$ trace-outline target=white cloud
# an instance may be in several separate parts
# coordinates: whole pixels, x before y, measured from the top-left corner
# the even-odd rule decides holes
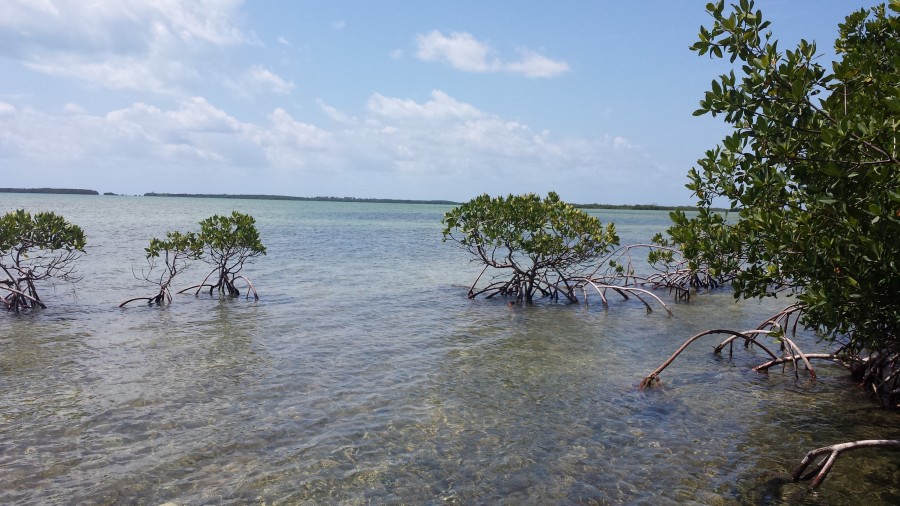
[[[364,116],[356,118],[320,101],[319,106],[336,124],[325,126],[304,121],[277,107],[262,122],[243,122],[202,97],[191,97],[169,107],[141,102],[102,115],[49,113],[0,102],[0,158],[9,169],[6,186],[35,186],[30,176],[53,180],[58,186],[89,187],[133,194],[147,191],[257,193],[467,199],[481,192],[496,194],[555,190],[572,201],[619,201],[635,180],[658,180],[659,184],[647,189],[640,201],[667,200],[653,195],[656,187],[680,187],[680,173],[672,183],[660,178],[662,173],[639,147],[622,137],[580,138],[555,138],[550,131],[536,131],[524,123],[501,118],[435,89],[425,102],[374,93],[368,100]]]
[[[269,116],[270,124],[254,128],[253,140],[264,152],[266,157],[276,168],[297,170],[310,167],[316,169],[313,163],[319,159],[319,154],[329,148],[328,143],[332,135],[313,125],[297,121],[284,110],[279,108],[272,112]],[[331,146],[333,151],[337,146]]]
[[[479,118],[485,115],[471,105],[457,101],[442,91],[434,90],[432,94],[432,100],[421,104],[409,99],[403,99],[387,97],[376,93],[371,96],[366,109],[376,117],[382,118],[390,121],[395,120],[427,120]]]
[[[557,61],[525,48],[518,49],[520,57],[519,61],[505,62],[495,55],[495,51],[487,44],[479,41],[469,33],[452,31],[448,37],[436,29],[426,34],[419,34],[416,39],[417,43],[416,57],[424,61],[440,61],[448,63],[454,68],[468,72],[493,72],[504,71],[523,75],[534,78],[552,77],[570,70],[568,64],[562,61]]]
[[[86,112],[83,107],[77,104],[73,103],[66,103],[63,107],[63,112],[69,114],[83,114]]]
[[[241,0],[125,0],[93,2],[87,5],[81,0],[34,1],[30,0],[8,0],[0,4],[0,55],[20,62],[32,70],[52,75],[73,78],[86,83],[112,89],[160,92],[168,92],[183,82],[195,78],[200,67],[214,49],[255,42],[253,37],[243,32],[235,21]]]
[[[165,113],[171,127],[197,132],[216,133],[234,133],[241,132],[246,126],[223,111],[213,106],[204,97],[193,97],[189,100],[182,101],[178,110],[170,111]]]
[[[281,95],[289,94],[295,86],[292,82],[286,80],[260,65],[255,65],[246,71],[235,79],[231,78],[226,79],[226,85],[241,95],[252,95],[270,93]]]
[[[417,36],[417,57],[425,61],[445,61],[455,68],[460,70],[472,72],[482,72],[499,69],[500,62],[495,60],[489,61],[491,51],[489,46],[476,40],[472,35],[467,33],[452,32],[448,37],[436,29],[426,34]]]
[[[520,73],[528,77],[539,77],[543,78],[550,77],[570,71],[568,64],[564,62],[552,60],[542,55],[526,49],[519,49],[521,59],[520,61],[508,63],[504,65],[504,69],[510,72],[516,73]]]
[[[74,78],[89,83],[98,84],[106,88],[117,90],[147,91],[158,93],[172,91],[169,85],[170,79],[181,80],[187,75],[180,72],[182,68],[173,62],[150,67],[146,61],[137,61],[128,57],[112,56],[103,61],[85,61],[78,57],[61,55],[46,61],[36,61],[26,62],[25,66],[33,70],[51,75]]]
[[[317,103],[322,111],[331,119],[337,123],[347,125],[351,125],[357,123],[357,118],[349,116],[346,114],[327,104],[323,101],[320,98]]]

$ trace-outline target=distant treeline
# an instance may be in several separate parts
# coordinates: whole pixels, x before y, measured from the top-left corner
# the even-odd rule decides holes
[[[149,197],[173,197],[206,198],[241,199],[264,200],[316,201],[341,202],[384,203],[434,204],[457,205],[457,202],[445,200],[415,200],[393,199],[367,198],[345,197],[326,197],[322,196],[312,197],[303,197],[276,195],[240,194],[198,194],[176,193],[160,193],[150,192],[143,195]]]
[[[100,195],[97,191],[93,190],[81,189],[53,188],[0,188],[0,193],[28,193],[51,194],[69,194],[92,195]]]
[[[197,198],[245,199],[266,200],[313,201],[340,202],[385,203],[458,205],[459,202],[447,200],[418,200],[396,199],[318,196],[314,197],[305,197],[259,194],[201,194],[179,193],[160,193],[150,192],[143,195],[149,197],[174,197]],[[662,206],[653,204],[625,205],[595,204],[574,204],[575,207],[583,209],[641,210],[670,211],[678,210],[689,211],[697,210],[696,206]],[[725,209],[713,209],[720,211],[725,211]]]
[[[178,193],[160,193],[150,192],[143,195],[147,197],[219,198],[226,199],[271,200],[306,201],[381,203],[420,204],[460,205],[461,203],[447,200],[419,200],[343,197],[329,197],[323,196],[309,197],[257,194],[200,194]],[[602,204],[574,204],[575,207],[582,209],[637,210],[670,211],[679,210],[686,211],[693,211],[698,209],[694,206],[662,206],[654,204],[622,205]],[[98,191],[83,189],[49,188],[0,188],[0,193],[25,193],[60,194],[99,195]],[[104,195],[117,195],[107,191]],[[726,209],[717,209],[713,211],[726,211]]]

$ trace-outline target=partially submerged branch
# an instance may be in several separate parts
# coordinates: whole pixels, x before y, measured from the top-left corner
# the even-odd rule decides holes
[[[828,474],[837,459],[843,452],[865,448],[886,448],[900,450],[900,440],[862,440],[842,443],[820,448],[808,452],[794,471],[791,478],[795,482],[812,479],[811,487],[814,489],[819,487]],[[805,475],[802,474],[813,462],[816,458],[823,455],[827,455],[814,465],[811,471]]]
[[[639,387],[642,390],[650,386],[659,381],[659,374],[664,370],[691,344],[704,336],[716,334],[726,334],[749,341],[753,341],[774,360],[779,358],[764,346],[756,342],[753,334],[762,331],[750,331],[745,333],[724,329],[717,329],[715,330],[708,330],[695,335],[682,344],[666,361],[642,380]]]
[[[702,332],[690,338],[671,356],[659,367],[643,379],[640,384],[641,390],[648,387],[659,381],[659,373],[671,364],[678,355],[692,343],[701,337],[711,334],[728,334],[729,336],[714,348],[714,353],[719,354],[728,345],[730,359],[733,352],[732,344],[737,339],[743,339],[745,347],[753,345],[758,346],[770,356],[771,360],[752,368],[757,372],[767,372],[772,366],[789,363],[794,365],[795,376],[799,377],[798,363],[802,362],[812,378],[816,378],[816,373],[809,359],[823,359],[832,361],[849,367],[837,354],[808,354],[802,351],[796,343],[785,335],[785,328],[791,328],[792,333],[796,333],[802,306],[795,304],[785,308],[766,320],[755,329],[742,332],[727,330],[710,330]],[[765,335],[777,339],[780,343],[783,356],[779,357],[769,350],[756,339],[760,335]],[[896,387],[900,383],[900,374],[889,377]],[[900,362],[899,357],[894,358]]]
[[[191,232],[185,233],[169,231],[164,240],[155,238],[151,239],[149,247],[145,250],[147,254],[148,269],[139,276],[134,272],[135,277],[158,286],[158,293],[153,296],[132,298],[120,304],[120,308],[124,307],[133,302],[145,300],[148,305],[156,304],[171,303],[173,299],[170,289],[173,279],[180,273],[187,269],[191,260],[199,258],[202,252],[201,244],[197,235]],[[163,259],[161,272],[158,277],[153,276],[153,272],[160,266],[156,263],[159,258]]]

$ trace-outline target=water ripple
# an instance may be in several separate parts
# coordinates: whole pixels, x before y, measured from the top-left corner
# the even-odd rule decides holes
[[[853,438],[895,437],[896,415],[871,409],[838,368],[824,365],[816,382],[775,371],[766,376],[748,372],[762,355],[736,347],[733,358],[712,356],[713,341],[696,344],[663,373],[661,387],[639,393],[634,386],[687,337],[708,326],[753,327],[779,304],[734,304],[729,294],[712,294],[676,308],[676,317],[646,313],[635,301],[614,301],[610,307],[555,304],[508,308],[504,300],[468,301],[465,287],[478,272],[457,250],[440,243],[440,216],[446,206],[386,206],[316,203],[134,199],[88,200],[0,195],[8,207],[25,203],[60,212],[86,228],[93,246],[79,264],[85,275],[73,298],[64,286],[47,292],[48,310],[4,316],[0,334],[0,502],[28,504],[233,504],[262,503],[563,504],[897,503],[900,469],[890,456],[874,455],[842,464],[816,496],[783,479],[807,449]],[[179,295],[171,306],[116,308],[117,303],[148,290],[131,275],[148,238],[171,229],[187,229],[206,215],[228,213],[233,207],[255,215],[270,253],[246,269],[263,298],[259,302]],[[665,214],[623,212],[614,216],[621,234],[644,240],[665,225]],[[185,285],[202,276],[202,264],[185,273]],[[812,336],[800,336],[803,347],[817,347]]]

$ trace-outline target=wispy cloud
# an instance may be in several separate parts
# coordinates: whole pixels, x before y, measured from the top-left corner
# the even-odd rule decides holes
[[[570,71],[567,62],[554,60],[526,48],[518,48],[519,60],[505,61],[496,55],[496,51],[488,44],[478,40],[471,34],[464,32],[452,32],[445,36],[441,31],[433,30],[425,34],[420,34],[416,36],[417,47],[416,56],[423,61],[433,61],[444,62],[459,70],[469,72],[498,72],[502,71],[519,74],[534,78],[544,78],[551,77]]]

